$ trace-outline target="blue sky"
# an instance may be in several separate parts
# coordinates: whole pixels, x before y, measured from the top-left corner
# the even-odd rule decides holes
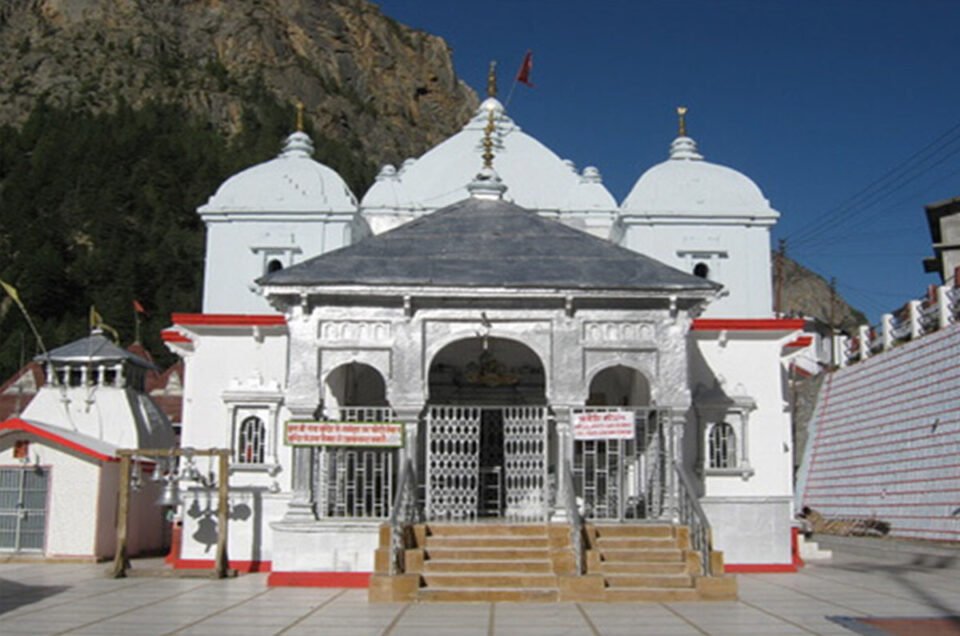
[[[499,61],[501,98],[505,99],[526,49],[534,51],[533,89],[517,86],[507,111],[523,129],[578,166],[596,165],[619,202],[644,170],[665,159],[676,130],[675,106],[688,105],[688,129],[708,160],[735,168],[754,179],[782,215],[772,237],[787,239],[788,254],[825,277],[836,276],[841,294],[876,322],[880,314],[920,295],[937,277],[923,273],[921,260],[932,253],[923,205],[960,194],[960,1],[953,0],[659,1],[592,2],[557,0],[461,2],[446,0],[387,0],[378,3],[386,14],[405,24],[443,37],[452,48],[457,74],[479,92],[483,92],[489,60]]]

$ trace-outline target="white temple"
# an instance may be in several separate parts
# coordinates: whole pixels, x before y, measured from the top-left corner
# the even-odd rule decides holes
[[[164,341],[186,361],[182,446],[232,448],[230,555],[233,568],[271,571],[271,584],[367,585],[383,525],[389,519],[408,470],[415,483],[413,505],[431,521],[464,522],[493,517],[508,523],[568,524],[572,514],[596,524],[683,523],[684,497],[699,501],[729,571],[792,571],[792,443],[784,367],[795,352],[802,321],[777,318],[771,307],[770,230],[779,216],[748,176],[704,160],[683,122],[664,162],[645,172],[619,207],[593,166],[580,171],[522,130],[491,95],[461,131],[401,167],[384,166],[360,204],[337,173],[311,159],[311,139],[300,130],[289,137],[279,157],[233,175],[198,211],[208,227],[203,314],[175,314]],[[185,506],[179,565],[197,568],[212,560],[212,538],[199,525],[210,520],[209,500]],[[603,412],[612,429],[596,425]]]

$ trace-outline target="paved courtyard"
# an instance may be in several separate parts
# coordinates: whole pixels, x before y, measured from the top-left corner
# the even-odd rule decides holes
[[[108,565],[0,564],[0,633],[6,636],[56,634],[185,634],[242,636],[268,634],[300,635],[313,634],[407,636],[487,636],[491,635],[548,636],[743,634],[766,635],[795,634],[960,634],[960,617],[933,622],[915,619],[960,616],[960,572],[954,558],[947,556],[888,553],[875,557],[837,553],[832,561],[809,565],[797,574],[740,574],[740,601],[719,603],[571,604],[540,605],[503,603],[432,605],[410,604],[368,605],[365,590],[283,588],[266,588],[264,574],[245,575],[231,580],[153,578],[109,579],[104,574]],[[857,618],[907,618],[913,620],[885,629]]]

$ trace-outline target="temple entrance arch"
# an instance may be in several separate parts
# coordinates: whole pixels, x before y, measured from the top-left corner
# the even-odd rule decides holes
[[[332,370],[326,377],[324,395],[325,404],[335,407],[355,407],[359,406],[374,407],[386,407],[388,404],[386,396],[386,384],[382,375],[376,368],[364,363],[351,362],[341,365]]]
[[[384,519],[389,516],[393,500],[399,462],[399,449],[390,447],[320,445],[315,450],[315,482],[316,510],[319,518],[353,518]],[[339,365],[328,373],[324,381],[323,391],[324,401],[315,414],[316,418],[331,422],[331,427],[340,423],[349,426],[364,422],[372,426],[395,421],[395,416],[387,400],[386,383],[380,371],[371,365],[354,361]]]
[[[549,450],[544,367],[536,352],[521,342],[504,338],[479,336],[455,341],[442,348],[432,359],[429,371],[429,403],[424,424],[423,464],[426,468],[425,475],[427,514],[431,519],[470,520],[480,517],[504,517],[514,520],[540,520],[546,518],[548,455]]]
[[[585,407],[574,410],[574,418],[604,417],[608,414],[611,420],[624,423],[623,434],[592,436],[588,433],[575,433],[572,464],[574,487],[588,518],[611,521],[645,518],[659,518],[664,511],[670,449],[666,425],[669,420],[669,410],[651,407],[652,388],[647,377],[637,369],[620,364],[615,364],[597,371],[592,377]]]
[[[651,394],[650,384],[645,375],[633,368],[622,365],[615,365],[603,369],[595,374],[590,384],[587,406],[646,406],[650,404]]]

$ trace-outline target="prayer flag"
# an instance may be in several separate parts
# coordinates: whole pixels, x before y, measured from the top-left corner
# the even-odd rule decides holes
[[[528,50],[524,58],[516,77],[516,81],[532,88],[534,85],[530,80],[530,76],[533,64],[532,61],[532,51]]]
[[[5,281],[0,280],[0,285],[17,305],[22,307],[22,303],[20,299],[17,291],[15,287]]]

